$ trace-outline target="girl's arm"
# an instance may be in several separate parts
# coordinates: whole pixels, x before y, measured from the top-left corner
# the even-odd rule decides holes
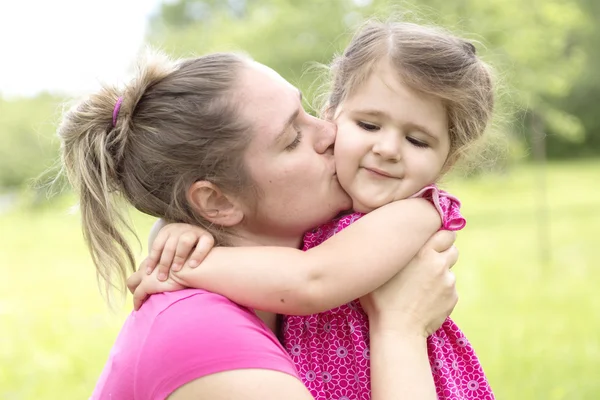
[[[440,218],[438,212],[428,201],[420,198],[398,201],[375,210],[320,245],[305,252],[295,249],[279,247],[255,247],[213,248],[198,269],[185,267],[178,272],[170,271],[174,280],[186,286],[201,288],[224,296],[241,305],[271,312],[292,315],[308,315],[333,308],[369,293],[387,281],[411,260],[431,235],[440,228]]]

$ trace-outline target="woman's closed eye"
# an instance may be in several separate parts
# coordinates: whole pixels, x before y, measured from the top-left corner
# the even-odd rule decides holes
[[[300,130],[296,130],[296,136],[292,143],[289,144],[286,148],[286,150],[290,151],[294,149],[300,144],[303,137],[302,131]]]
[[[356,125],[365,130],[370,132],[377,131],[381,128],[377,125],[366,122],[361,121],[357,121]]]
[[[406,139],[413,145],[417,147],[424,148],[428,148],[429,146],[430,145],[425,142],[421,141],[409,136],[407,136]]]

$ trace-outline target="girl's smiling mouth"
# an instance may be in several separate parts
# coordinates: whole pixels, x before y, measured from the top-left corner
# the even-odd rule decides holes
[[[400,179],[396,177],[385,171],[375,168],[374,168],[362,167],[371,174],[376,176],[384,178],[398,179]]]

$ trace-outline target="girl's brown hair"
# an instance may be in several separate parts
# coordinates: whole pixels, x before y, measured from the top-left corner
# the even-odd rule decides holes
[[[414,89],[441,98],[447,110],[451,146],[448,160],[456,160],[470,143],[481,137],[492,116],[494,105],[494,92],[491,68],[477,56],[474,45],[440,28],[396,21],[384,22],[370,20],[356,33],[342,55],[335,58],[330,67],[332,77],[330,90],[325,111],[327,117],[332,118],[340,105],[369,77],[377,63],[387,60],[396,69],[400,79]]]

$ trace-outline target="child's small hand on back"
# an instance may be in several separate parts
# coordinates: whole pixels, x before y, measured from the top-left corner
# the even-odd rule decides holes
[[[172,274],[165,280],[158,280],[157,275],[157,270],[153,273],[149,275],[145,274],[142,270],[146,261],[144,261],[136,272],[127,279],[127,287],[133,296],[134,310],[139,310],[142,305],[150,295],[159,293],[170,292],[184,289],[187,287]]]
[[[188,224],[178,223],[172,223],[164,226],[159,232],[153,242],[148,258],[144,261],[147,275],[151,275],[156,267],[158,280],[163,281],[167,280],[170,268],[175,272],[180,271],[187,259],[187,266],[194,268],[200,264],[214,245],[214,239],[212,235],[202,228]]]

